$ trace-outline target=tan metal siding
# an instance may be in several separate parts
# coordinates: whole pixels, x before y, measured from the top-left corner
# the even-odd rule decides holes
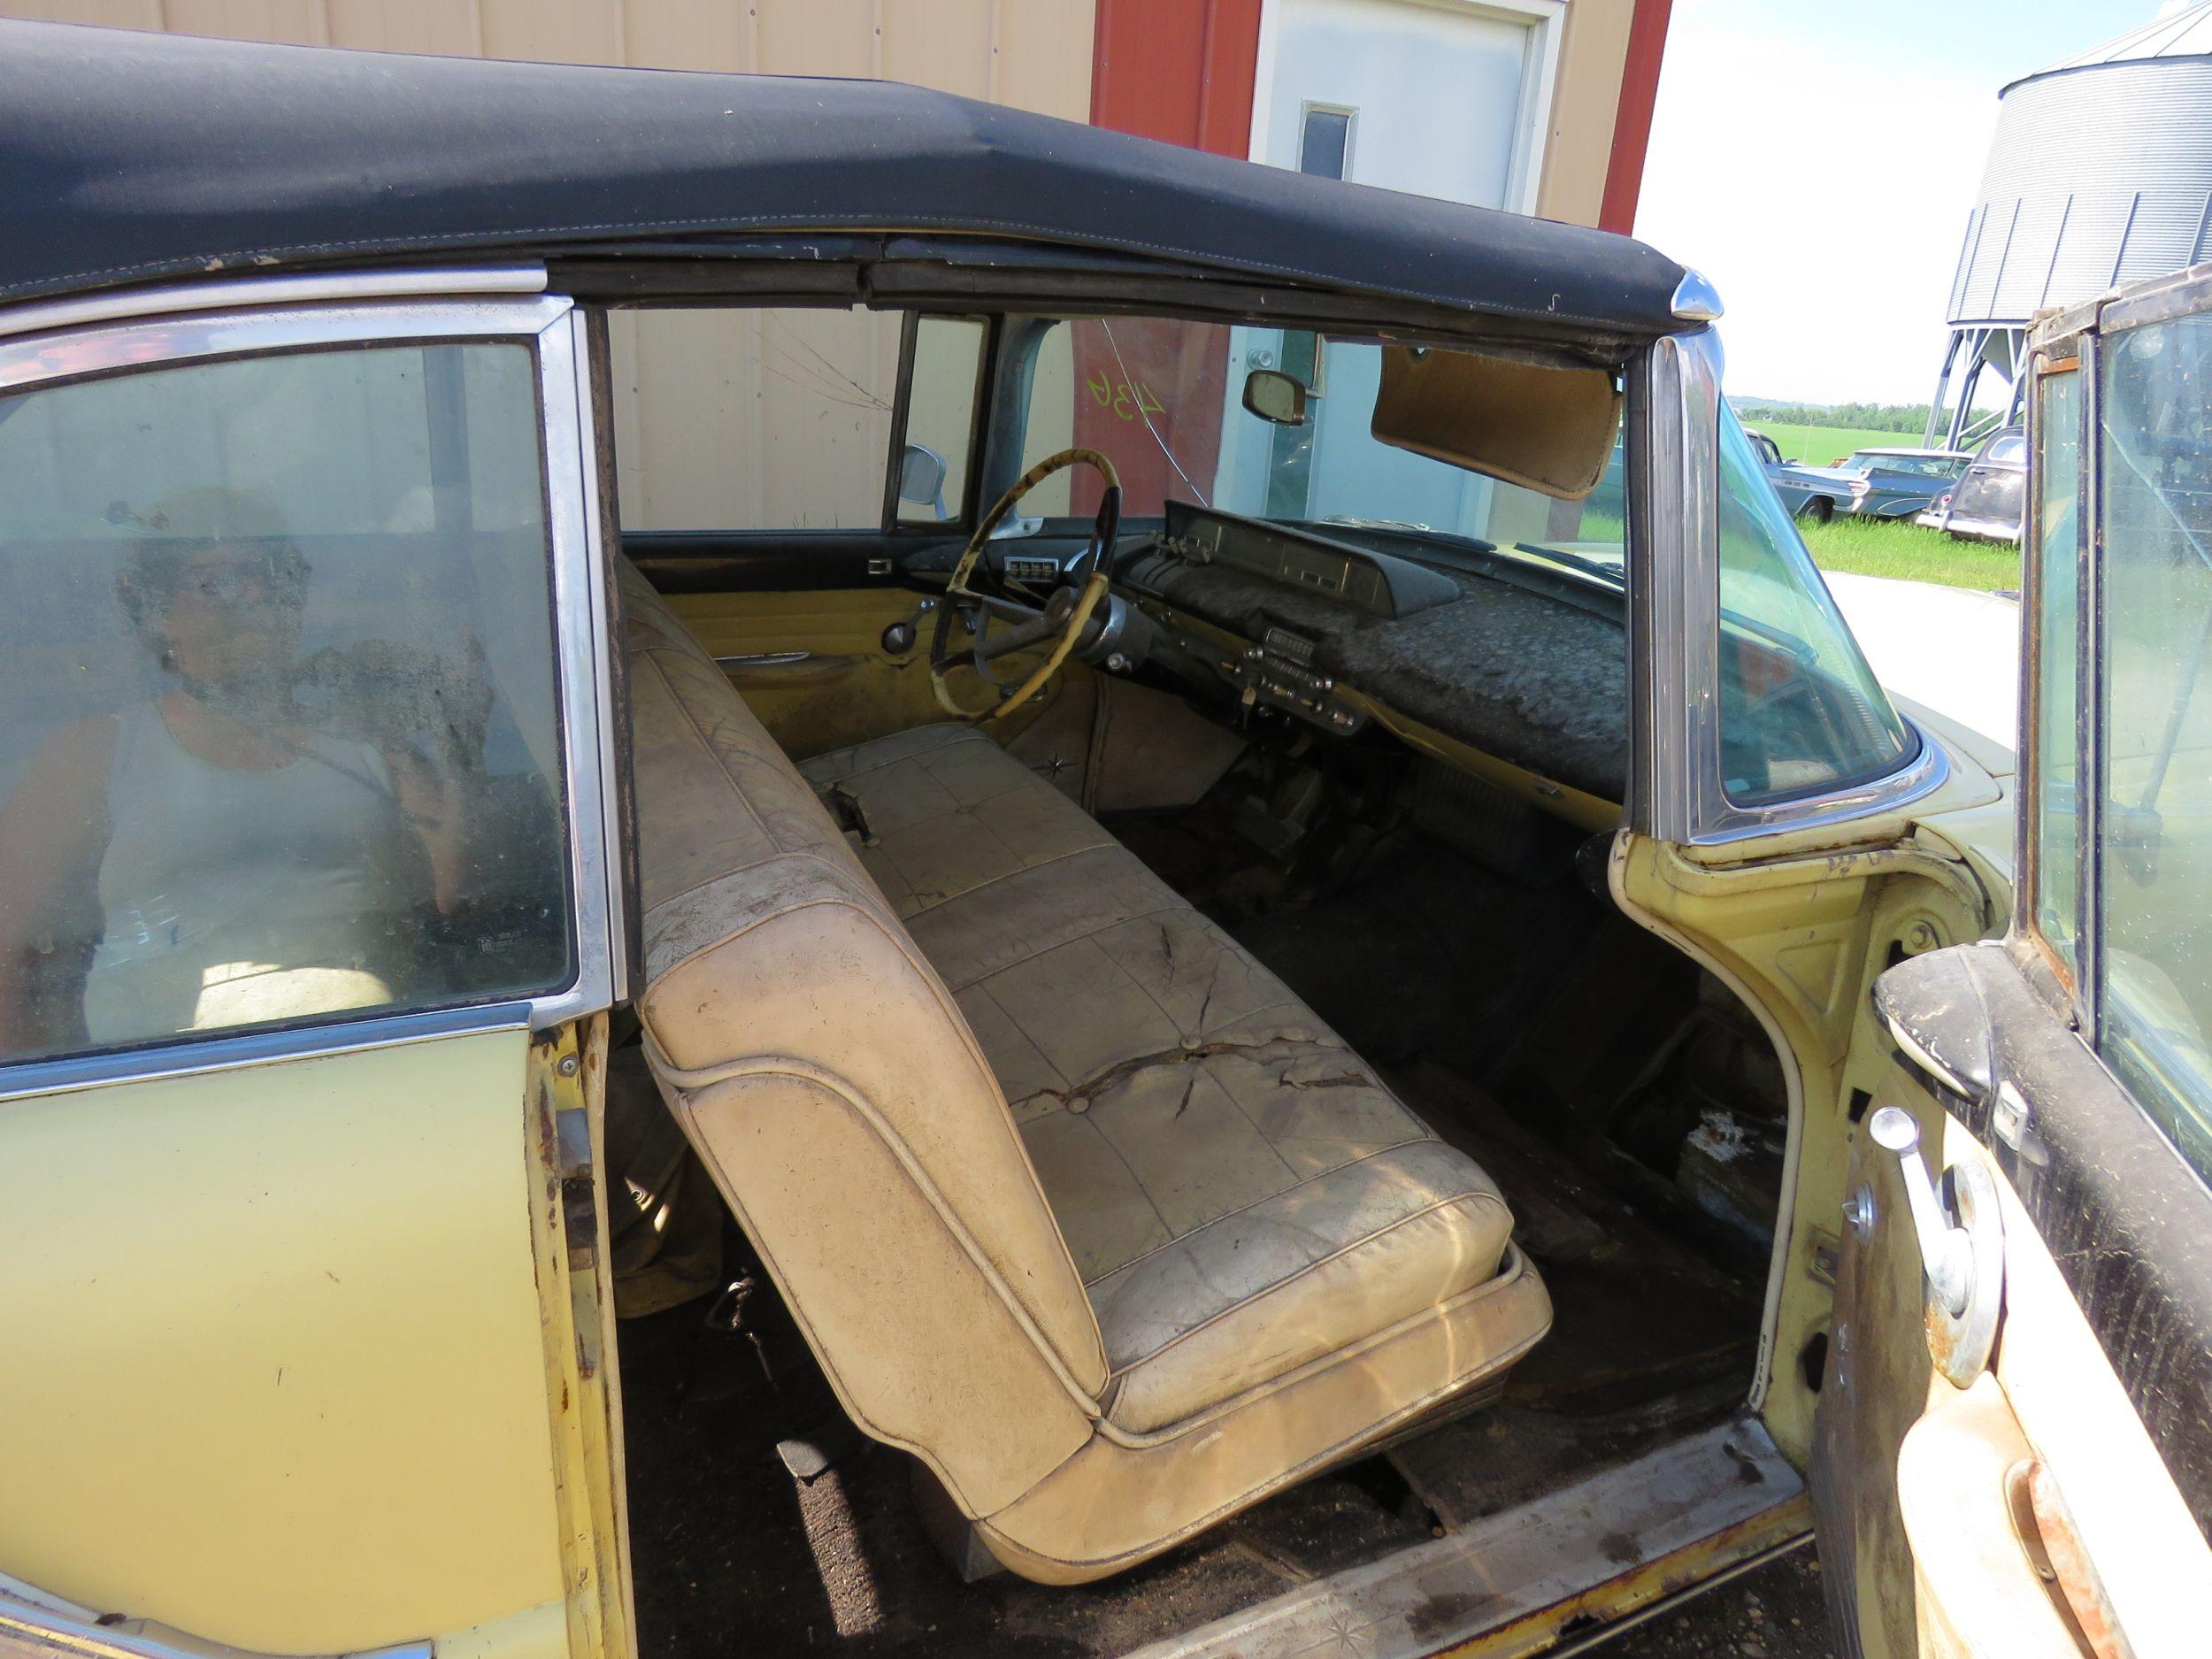
[[[1536,211],[1542,217],[1590,226],[1600,224],[1635,0],[1572,0],[1567,8]]]

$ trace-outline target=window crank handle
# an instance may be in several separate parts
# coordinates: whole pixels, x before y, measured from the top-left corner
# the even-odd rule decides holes
[[[1962,1315],[1970,1301],[1974,1277],[1974,1263],[1970,1240],[1964,1229],[1953,1225],[1940,1205],[1932,1178],[1919,1151],[1919,1127],[1911,1115],[1901,1108],[1887,1105],[1872,1113],[1868,1130],[1878,1145],[1899,1156],[1903,1183],[1929,1281],[1954,1317]]]

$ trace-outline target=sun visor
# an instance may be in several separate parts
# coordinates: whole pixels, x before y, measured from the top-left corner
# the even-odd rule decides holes
[[[1605,472],[1619,434],[1622,398],[1609,369],[1548,366],[1438,348],[1386,347],[1382,353],[1381,381],[1371,424],[1372,436],[1380,442],[1478,472],[1555,497],[1578,500],[1594,488]]]

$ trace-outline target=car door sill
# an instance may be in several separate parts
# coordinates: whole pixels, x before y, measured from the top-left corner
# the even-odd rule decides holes
[[[1802,1539],[1811,1525],[1803,1483],[1756,1420],[1745,1414],[1540,1498],[1360,1567],[1340,1571],[1245,1611],[1139,1650],[1129,1659],[1247,1659],[1325,1651],[1356,1652],[1379,1659],[1417,1659],[1480,1640],[1468,1654],[1525,1655],[1640,1613],[1686,1587]]]

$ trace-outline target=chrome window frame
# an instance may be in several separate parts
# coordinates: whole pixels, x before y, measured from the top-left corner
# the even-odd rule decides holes
[[[611,627],[599,495],[586,316],[568,297],[545,295],[541,267],[506,267],[190,285],[139,295],[128,316],[80,301],[0,311],[0,395],[97,374],[290,351],[437,341],[520,342],[535,356],[553,614],[564,813],[573,949],[571,979],[541,995],[416,1009],[378,1010],[288,1027],[214,1030],[135,1047],[0,1064],[0,1101],[126,1080],[206,1072],[486,1030],[542,1030],[623,1001],[628,995],[623,886],[616,877],[621,832],[611,684]]]
[[[1739,804],[1724,792],[1721,749],[1718,465],[1722,357],[1717,335],[1709,325],[1660,338],[1632,365],[1628,388],[1630,514],[1629,572],[1631,734],[1628,822],[1639,833],[1687,845],[1722,845],[1785,831],[1839,826],[1896,810],[1934,792],[1950,774],[1949,756],[1932,734],[1901,714],[1916,746],[1892,772],[1866,782],[1757,805]]]
[[[2093,436],[2095,364],[2090,334],[2051,336],[2027,349],[2024,372],[2031,376],[2024,415],[2031,465],[2028,517],[2024,522],[2018,685],[2016,691],[2016,810],[2014,820],[2012,895],[2008,932],[2016,939],[2031,941],[2052,997],[2078,1002],[2085,949],[2082,910],[2089,851],[2083,844],[2081,756],[2094,737],[2083,730],[2091,721],[2080,701],[2093,491],[2093,469],[2081,468],[2078,449]],[[2070,964],[2036,918],[2045,875],[2034,824],[2044,787],[2042,753],[2047,735],[2043,729],[2039,690],[2047,668],[2043,646],[2042,451],[2046,384],[2059,375],[2076,381],[2078,466],[2083,472],[2083,488],[2076,502],[2074,656],[2064,666],[2076,680],[2074,754],[2076,766],[2074,933]],[[2050,366],[2070,361],[2071,369]]]

